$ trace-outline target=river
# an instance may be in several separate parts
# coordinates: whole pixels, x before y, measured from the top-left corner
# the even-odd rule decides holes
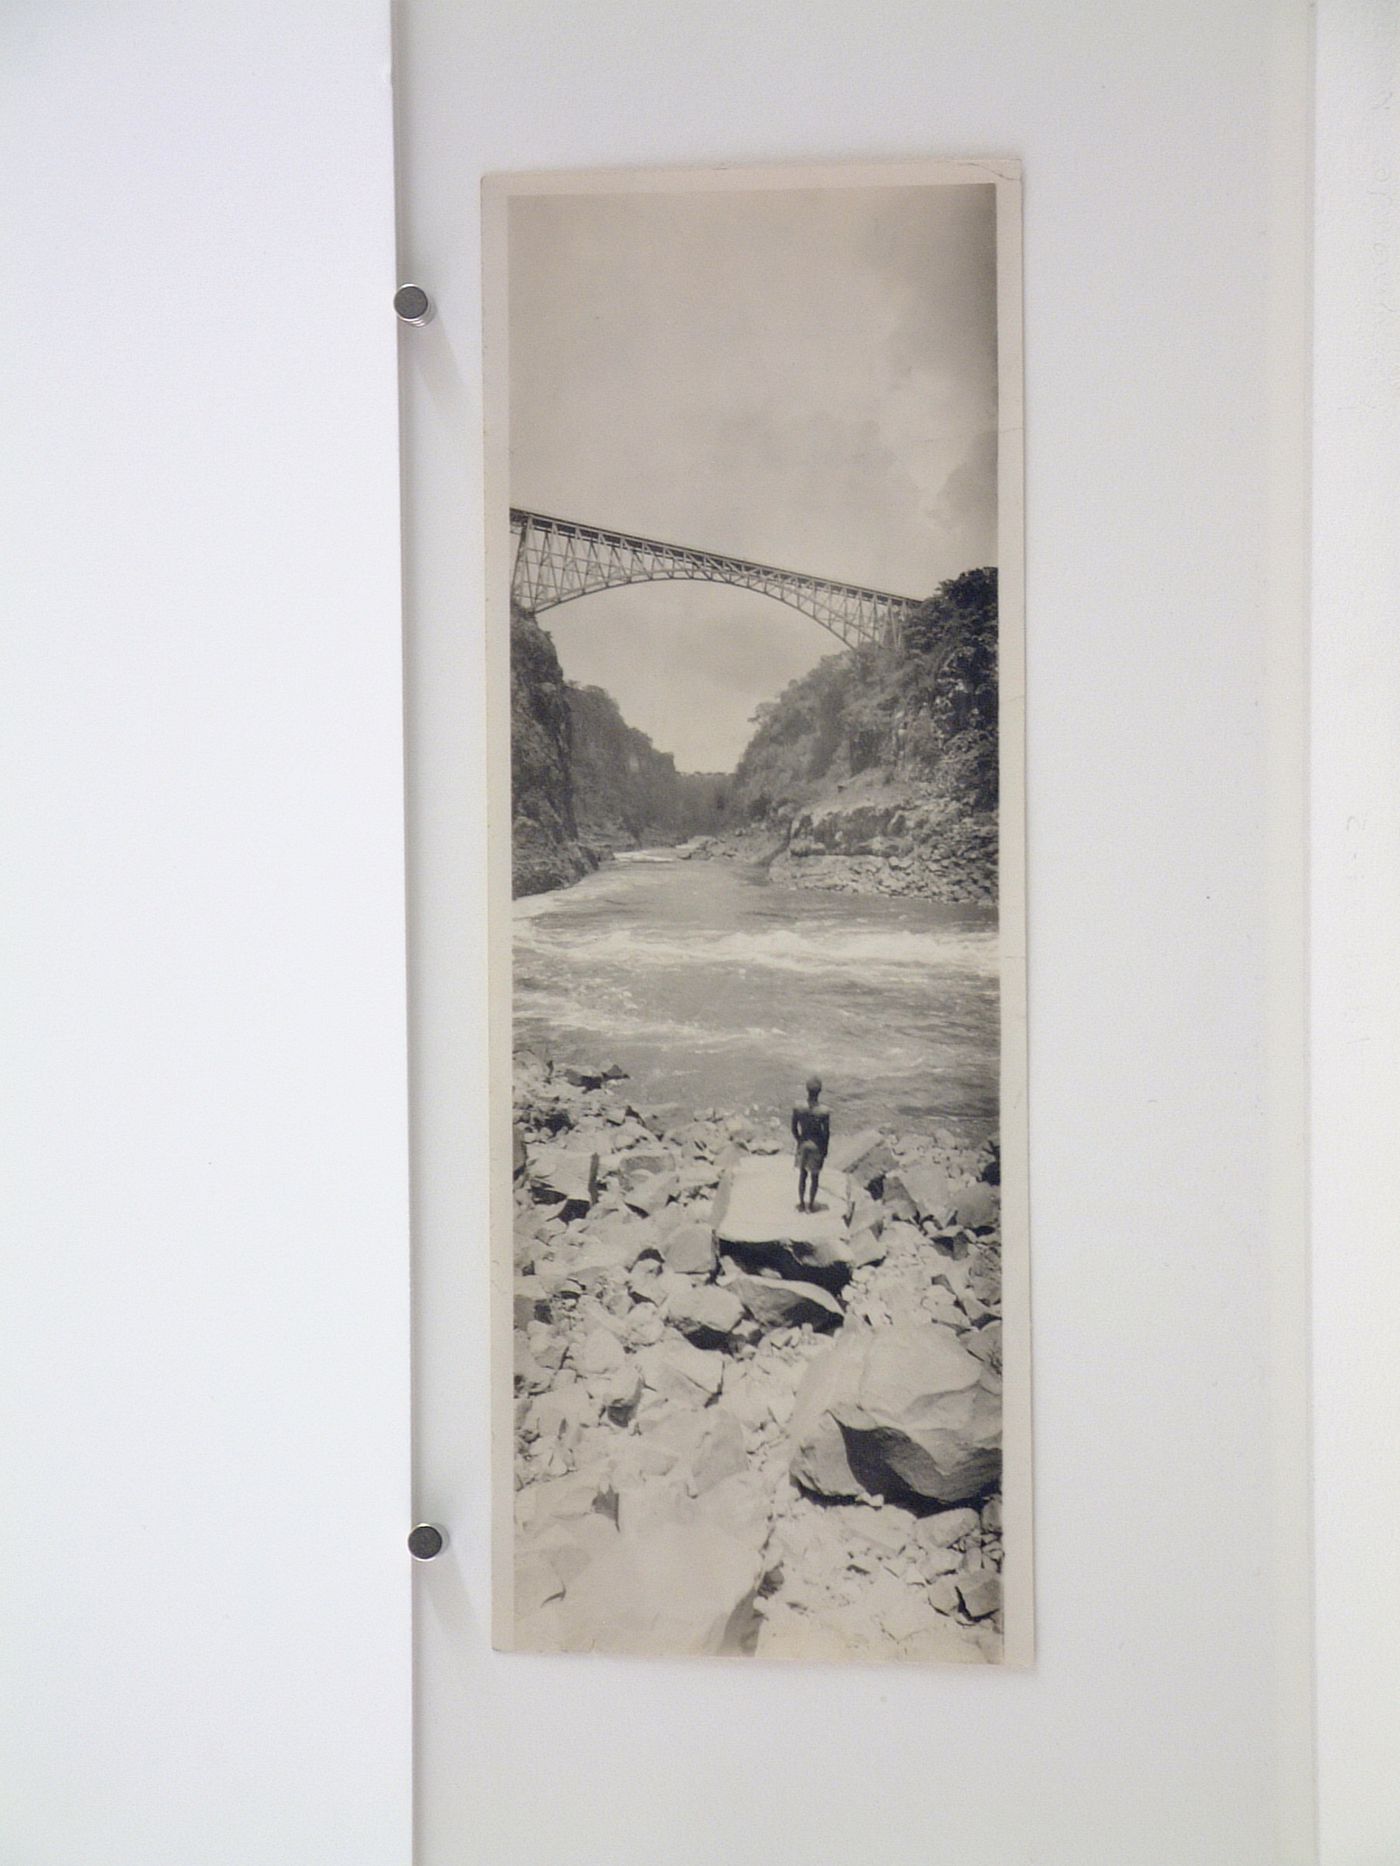
[[[820,1073],[837,1128],[880,1126],[914,1132],[945,1128],[962,1143],[978,1144],[996,1129],[998,1059],[998,950],[995,912],[990,908],[781,888],[759,868],[721,861],[685,861],[662,851],[630,855],[565,889],[514,903],[515,1043],[561,1062],[621,1065],[641,1102],[785,1116],[810,1072]]]

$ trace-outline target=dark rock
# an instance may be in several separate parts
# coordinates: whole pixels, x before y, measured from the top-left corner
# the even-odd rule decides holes
[[[726,1287],[756,1321],[768,1328],[809,1325],[820,1329],[840,1326],[844,1314],[841,1304],[824,1289],[811,1283],[742,1275],[730,1279]]]

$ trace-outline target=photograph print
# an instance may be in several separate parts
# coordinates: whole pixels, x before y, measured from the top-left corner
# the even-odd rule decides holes
[[[1019,166],[955,161],[899,165],[493,177],[485,186],[489,718],[491,722],[492,1076],[496,1645],[518,1651],[1016,1665],[1031,1659],[1030,1367],[1026,1164],[1020,239]]]

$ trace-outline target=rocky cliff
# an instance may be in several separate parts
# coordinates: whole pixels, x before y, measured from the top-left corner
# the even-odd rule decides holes
[[[610,851],[679,842],[697,834],[711,834],[726,826],[729,778],[721,774],[679,773],[672,755],[659,751],[645,733],[628,725],[611,696],[597,686],[569,686],[567,696],[571,722],[573,794],[579,833],[596,850]]]
[[[566,685],[552,640],[527,611],[513,605],[511,625],[512,895],[534,894],[571,883],[597,865],[595,857],[580,839],[576,815],[572,771],[572,722]]]
[[[513,605],[511,633],[512,862],[514,896],[568,886],[618,849],[671,844],[724,828],[728,817],[730,779],[720,775],[679,773],[671,756],[657,750],[647,735],[628,725],[612,698],[600,688],[575,686],[565,680],[551,637],[528,611]]]
[[[861,648],[826,659],[756,714],[757,729],[733,778],[730,813],[746,826],[749,845],[767,844],[775,876],[803,885],[871,892],[920,894],[951,901],[992,901],[997,893],[997,572],[982,568],[948,582],[915,614],[898,646]]]

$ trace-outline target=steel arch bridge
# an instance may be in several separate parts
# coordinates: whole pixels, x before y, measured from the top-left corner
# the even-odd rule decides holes
[[[512,599],[534,614],[596,591],[659,580],[702,580],[751,590],[774,598],[816,621],[848,646],[897,640],[906,620],[922,605],[917,599],[833,581],[686,546],[682,546],[512,508],[509,522],[517,538],[512,583]]]

